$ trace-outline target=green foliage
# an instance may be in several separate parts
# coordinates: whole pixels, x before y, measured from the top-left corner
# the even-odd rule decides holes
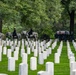
[[[3,25],[3,33],[12,32],[13,32],[14,28],[15,27],[17,31],[18,32],[22,33],[21,32],[23,28],[22,27],[22,26],[17,23],[18,24],[12,23],[5,23],[5,25]]]
[[[70,11],[75,10],[76,10],[76,0],[71,0],[69,5],[69,9]]]
[[[0,17],[2,18],[3,22],[3,32],[5,33],[7,31],[12,31],[12,30],[15,26],[17,30],[20,31],[23,29],[23,30],[27,30],[28,29],[29,31],[29,28],[33,28],[36,32],[37,30],[39,34],[43,34],[44,33],[49,34],[49,36],[51,36],[53,32],[52,27],[53,23],[55,22],[57,23],[61,17],[61,13],[63,9],[62,8],[60,2],[60,0],[47,0],[49,1],[45,0],[34,0],[36,1],[32,0],[14,0],[16,1],[10,0],[12,1],[8,0],[1,0],[0,3]],[[43,28],[43,32],[42,30]]]

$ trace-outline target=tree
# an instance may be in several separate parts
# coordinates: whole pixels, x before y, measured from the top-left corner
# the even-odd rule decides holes
[[[2,32],[2,30],[3,22],[7,21],[5,22],[11,22],[17,20],[17,19],[19,16],[18,17],[19,13],[15,10],[15,5],[17,1],[17,0],[12,1],[14,0],[0,0],[0,32]]]
[[[12,26],[13,28],[15,23],[16,27],[17,27],[17,24],[16,23],[20,24],[23,28],[24,29],[28,28],[26,29],[32,28],[40,33],[46,33],[50,35],[52,30],[53,23],[56,22],[54,23],[58,22],[61,17],[62,8],[60,2],[62,0],[47,0],[49,1],[45,0],[13,0],[15,1],[11,0],[1,0],[0,3],[0,15],[2,16],[1,19],[2,21],[0,22],[2,26],[4,22],[6,26],[7,24],[8,26],[8,22],[9,24],[13,23]],[[49,34],[48,31],[48,27],[49,29]],[[2,30],[2,27],[1,28]]]
[[[76,5],[76,0],[61,0],[62,6],[63,4],[64,9],[68,15],[70,20],[70,35],[74,35],[74,21],[75,17]]]

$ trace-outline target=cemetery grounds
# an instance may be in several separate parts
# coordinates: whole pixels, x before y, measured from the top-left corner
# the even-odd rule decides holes
[[[45,70],[46,61],[47,62],[53,62],[54,64],[54,75],[70,75],[70,65],[67,53],[67,42],[63,42],[62,50],[60,58],[60,62],[59,63],[55,63],[55,56],[54,58],[56,51],[57,53],[57,50],[60,44],[60,43],[58,40],[56,47],[53,49],[52,49],[52,53],[47,57],[48,58],[44,60],[44,64],[41,64],[41,66],[38,62],[38,56],[36,57],[37,59],[37,70],[32,71],[31,69],[30,71],[30,58],[34,56],[34,54],[32,51],[31,54],[28,55],[28,62],[27,60],[28,66],[28,75],[37,75],[37,71],[38,72],[42,70],[46,71]],[[16,60],[15,65],[15,71],[8,71],[8,59],[7,55],[5,55],[3,54],[3,50],[4,44],[2,47],[2,60],[0,62],[0,73],[4,73],[10,75],[19,75],[19,65],[22,61],[22,57],[20,55],[21,45],[20,43],[19,53],[18,57],[19,56],[18,60]],[[72,43],[73,42],[68,42],[70,43],[70,47],[76,58],[76,54],[75,49]],[[50,45],[49,47],[52,48],[52,45],[54,41],[55,40],[53,40]],[[6,45],[7,49],[8,49],[12,48],[8,45],[7,47]],[[25,47],[24,45],[25,51],[27,53],[26,45]],[[12,58],[14,55],[12,51],[12,53]]]

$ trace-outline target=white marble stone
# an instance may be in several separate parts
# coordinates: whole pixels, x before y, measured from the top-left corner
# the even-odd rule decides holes
[[[22,44],[21,49],[24,49],[24,44]]]
[[[15,71],[15,61],[14,57],[9,57],[8,60],[8,71]]]
[[[46,59],[47,59],[47,51],[43,51],[43,58]]]
[[[76,75],[76,69],[72,71],[73,73],[73,75]]]
[[[34,49],[34,56],[37,57],[38,56],[38,52],[37,49]]]
[[[46,65],[46,70],[48,73],[48,75],[54,75],[54,63],[52,62],[47,62]]]
[[[76,70],[76,62],[71,62],[70,65],[70,75],[73,75],[73,70]]]
[[[14,45],[13,44],[13,41],[10,41],[10,46]]]
[[[11,48],[12,53],[13,52],[15,47],[12,45]]]
[[[44,64],[44,60],[43,53],[39,53],[39,58],[38,63],[40,64]]]
[[[76,69],[74,70],[73,71],[73,75],[76,75]]]
[[[52,52],[52,50],[50,46],[49,48],[49,54],[53,53]]]
[[[34,40],[34,48],[36,46],[36,42]]]
[[[22,58],[22,54],[25,53],[25,49],[21,49],[21,56]]]
[[[0,52],[2,52],[2,45],[0,45]]]
[[[32,52],[34,52],[34,46],[32,46]]]
[[[17,60],[18,60],[18,51],[14,51],[14,59]]]
[[[54,57],[55,61],[54,59],[55,63],[60,63],[60,58],[58,53],[55,53],[55,57],[54,55],[55,59]]]
[[[31,57],[30,60],[30,69],[33,70],[37,70],[37,58],[35,57]]]
[[[47,56],[51,55],[50,54],[49,49],[46,49],[47,53]]]
[[[19,47],[15,47],[15,50],[18,51],[19,51]]]
[[[7,47],[3,47],[3,54],[6,55],[7,53]]]
[[[8,47],[10,44],[8,39],[7,44]]]
[[[30,54],[31,52],[30,47],[27,47],[27,54]]]
[[[22,63],[23,63],[27,64],[28,56],[28,54],[27,53],[23,53],[22,56]]]
[[[7,53],[7,57],[11,57],[11,53],[12,53],[10,48],[9,50],[8,48]]]
[[[28,64],[21,63],[19,66],[19,75],[28,75]]]
[[[75,63],[75,58],[76,57],[72,56],[70,57],[69,58],[70,62],[74,61]]]

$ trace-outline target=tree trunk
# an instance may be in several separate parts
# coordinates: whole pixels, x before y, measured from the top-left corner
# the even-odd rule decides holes
[[[0,17],[0,32],[2,32],[2,19]]]
[[[73,9],[72,12],[70,14],[70,35],[74,35],[74,21],[75,11]]]

